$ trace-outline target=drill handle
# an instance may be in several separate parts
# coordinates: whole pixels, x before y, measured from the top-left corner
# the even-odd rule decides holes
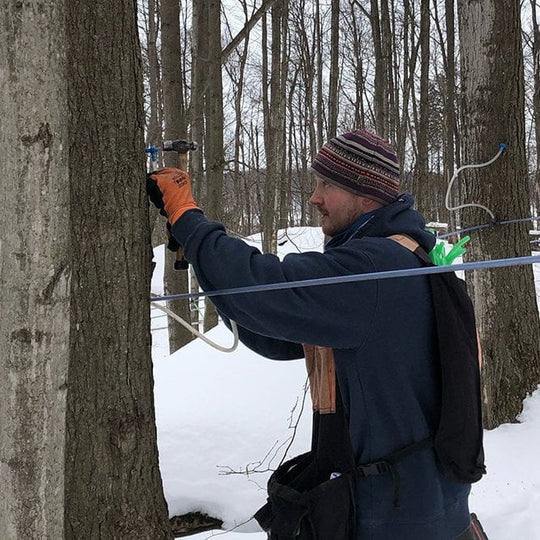
[[[176,253],[176,259],[174,262],[174,269],[177,270],[184,271],[188,269],[189,265],[187,261],[184,257],[184,252],[181,246]],[[181,170],[187,171],[187,151],[185,152],[178,152],[178,165]]]

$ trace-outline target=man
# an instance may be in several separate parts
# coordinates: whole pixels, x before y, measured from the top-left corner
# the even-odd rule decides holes
[[[377,280],[214,297],[214,302],[223,317],[237,322],[240,338],[248,347],[269,358],[286,360],[304,357],[303,343],[331,353],[329,363],[322,363],[311,347],[305,347],[310,365],[320,367],[311,379],[314,407],[332,412],[336,396],[322,388],[333,380],[334,366],[356,464],[371,463],[434,434],[440,414],[441,392],[436,356],[436,334],[429,282],[426,275],[408,278]],[[238,239],[228,237],[222,225],[207,219],[192,199],[189,177],[179,171],[153,175],[150,184],[151,199],[166,211],[174,236],[184,248],[185,257],[193,266],[203,290],[228,288],[419,267],[423,265],[415,254],[389,236],[407,235],[429,253],[435,243],[435,237],[424,230],[424,218],[412,209],[413,197],[407,194],[399,195],[399,164],[394,150],[386,141],[363,129],[335,137],[321,148],[312,165],[316,186],[310,201],[321,215],[323,233],[331,237],[322,253],[289,254],[282,262],[273,254],[263,254]],[[446,540],[471,538],[468,502],[470,485],[450,481],[440,473],[433,448],[424,448],[407,456],[395,465],[400,485],[396,487],[396,474],[381,474],[360,479],[356,488],[357,538],[380,540]]]

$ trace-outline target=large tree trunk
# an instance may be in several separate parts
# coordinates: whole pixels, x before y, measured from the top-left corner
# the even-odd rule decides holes
[[[65,500],[65,538],[168,538],[172,537],[159,473],[154,412],[152,365],[150,356],[149,285],[150,277],[148,207],[144,191],[143,118],[141,69],[134,2],[80,0],[67,4],[69,127],[69,175],[71,218],[71,317],[70,321]],[[50,28],[53,36],[59,28]]]
[[[536,217],[540,212],[540,30],[538,22],[537,8],[537,4],[536,0],[531,0],[531,7],[533,30],[532,50],[533,56],[533,77],[534,81],[533,104],[533,111],[534,127],[536,146],[536,158],[534,180],[533,178],[531,193]]]
[[[521,45],[520,4],[517,0],[487,0],[480,3],[475,0],[458,0],[458,7],[464,100],[463,105],[464,130],[463,143],[463,160],[467,163],[482,162],[493,155],[502,141],[509,144],[507,152],[492,166],[474,170],[465,175],[465,202],[479,202],[491,209],[499,219],[528,216],[530,210],[525,156],[523,60]],[[540,327],[531,266],[476,272],[468,276],[473,289],[484,355],[483,371],[486,427],[492,428],[503,422],[513,422],[521,409],[523,397],[535,389],[540,379]],[[470,259],[493,259],[530,254],[527,223],[489,229],[474,236],[469,249]],[[483,223],[490,218],[483,210],[464,211],[464,224]],[[499,51],[504,51],[504,62],[500,58]]]
[[[144,192],[144,161],[142,131],[142,91],[135,4],[77,2],[73,3],[32,1],[6,4],[1,11],[8,30],[0,36],[0,64],[8,69],[0,80],[1,144],[10,151],[2,159],[3,197],[1,260],[3,322],[0,334],[2,396],[0,448],[2,495],[0,506],[0,537],[5,538],[171,538],[159,472],[152,390],[148,301],[150,265],[147,201]]]
[[[3,2],[0,9],[3,30],[0,34],[0,142],[3,153],[0,163],[2,211],[0,218],[0,304],[2,308],[2,323],[0,327],[0,461],[0,537],[7,540],[25,538],[63,538],[63,531],[66,380],[69,357],[70,313],[70,254],[68,160],[65,69],[64,3],[36,1],[22,3]]]

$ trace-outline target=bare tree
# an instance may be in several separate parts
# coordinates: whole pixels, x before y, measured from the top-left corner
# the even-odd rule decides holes
[[[158,46],[159,10],[158,2],[155,0],[148,0],[148,7],[145,13],[146,27],[147,80],[149,89],[148,96],[148,105],[146,146],[158,145],[162,138],[162,115],[161,92],[161,77],[159,61]]]
[[[264,115],[265,130],[266,178],[264,186],[264,207],[261,214],[263,245],[263,250],[269,252],[276,252],[276,234],[278,202],[278,194],[285,162],[285,121],[286,99],[284,92],[284,87],[287,75],[286,50],[286,40],[283,40],[288,11],[288,0],[278,0],[271,9],[271,56],[269,94],[267,88],[263,88],[265,108]],[[263,76],[266,80],[268,76],[266,72]],[[266,49],[262,53],[266,57]]]
[[[456,76],[455,41],[456,37],[455,26],[455,8],[453,0],[444,0],[444,18],[439,16],[438,2],[434,2],[434,21],[437,31],[443,67],[440,84],[445,86],[441,90],[443,102],[442,140],[443,162],[443,176],[445,187],[450,181],[454,174],[456,165],[459,166],[458,137],[456,115]],[[439,202],[439,221],[450,222],[452,231],[458,227],[455,219],[455,214],[448,215],[446,211]],[[452,207],[458,205],[460,199],[460,186],[458,182],[451,194]],[[445,28],[441,27],[443,19]]]
[[[316,138],[315,145],[317,149],[325,143],[324,131],[324,113],[323,109],[324,105],[323,92],[323,73],[324,69],[323,62],[323,25],[320,6],[320,0],[313,0],[315,5],[314,36],[314,41],[313,48],[315,52],[316,94]]]
[[[362,27],[363,20],[357,8],[355,0],[349,0],[348,10],[344,13],[346,26],[347,30],[344,36],[344,57],[345,63],[343,76],[347,77],[348,71],[353,80],[353,93],[349,99],[345,88],[341,89],[353,110],[352,120],[346,121],[346,124],[359,128],[363,127],[366,123],[371,123],[367,117],[367,113],[365,103],[366,91],[366,75],[364,71],[365,42],[364,35],[364,31]]]
[[[338,105],[339,101],[338,96],[339,68],[339,32],[340,10],[340,0],[332,0],[331,5],[331,31],[330,54],[330,64],[328,102],[329,111],[328,112],[328,138],[336,137],[337,132],[338,110]]]
[[[244,143],[244,128],[242,119],[246,65],[248,58],[250,33],[249,29],[243,33],[243,48],[239,46],[242,40],[238,40],[238,46],[231,48],[231,52],[222,56],[225,60],[224,65],[232,85],[233,100],[235,117],[234,122],[234,130],[232,174],[232,179],[234,186],[234,196],[231,202],[239,212],[237,222],[241,222],[247,218],[249,229],[250,215],[243,216],[243,211],[249,203],[249,191],[242,185],[246,176],[245,159],[243,155]],[[247,1],[243,0],[242,5],[245,23],[244,28],[249,28],[251,18],[248,11]],[[231,60],[232,56],[236,59],[235,63]],[[238,223],[238,229],[243,227]]]
[[[187,126],[185,100],[185,90],[183,85],[182,56],[185,52],[181,49],[180,22],[180,10],[181,6],[178,0],[161,0],[160,10],[161,18],[161,37],[162,77],[164,120],[164,140],[187,139]],[[174,262],[177,257],[176,253],[166,250],[164,276],[165,291],[170,294],[188,292],[189,273],[184,270],[175,270]],[[174,352],[194,339],[193,334],[171,317],[168,317],[169,345],[170,353]],[[169,308],[186,321],[191,322],[191,315],[188,303],[184,300],[173,300],[168,303]],[[173,152],[169,152],[164,157],[166,167],[179,167],[179,156]]]
[[[430,188],[428,181],[428,141],[430,117],[429,81],[430,65],[430,0],[421,0],[420,33],[420,49],[421,53],[420,70],[420,85],[418,115],[416,126],[417,151],[414,175],[415,179],[414,186],[414,191],[416,195],[416,206],[422,213],[428,215],[432,206],[429,194]]]
[[[385,35],[385,27],[382,14],[387,13],[387,0],[381,0],[382,7],[379,8],[379,0],[371,0],[369,17],[371,25],[374,48],[375,71],[374,92],[375,128],[378,134],[382,137],[387,138],[389,134],[389,103],[388,99],[389,87],[389,68],[387,50],[387,41],[389,37]]]

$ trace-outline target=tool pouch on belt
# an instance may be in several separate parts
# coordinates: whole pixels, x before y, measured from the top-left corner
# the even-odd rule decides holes
[[[268,482],[268,502],[254,516],[271,540],[328,540],[348,540],[354,538],[356,520],[355,497],[355,463],[346,419],[333,367],[333,355],[331,349],[319,350],[314,358],[312,349],[306,346],[306,357],[311,385],[316,381],[319,386],[310,388],[314,398],[313,428],[311,450],[284,463],[273,473]],[[333,408],[335,412],[327,413],[320,412]]]

